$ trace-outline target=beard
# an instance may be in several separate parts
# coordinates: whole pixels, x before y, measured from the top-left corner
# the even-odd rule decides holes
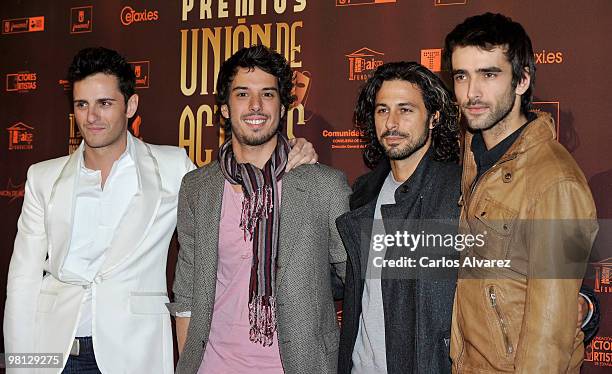
[[[478,105],[487,104],[477,100],[473,101],[469,101],[464,105],[462,107],[465,116],[469,126],[473,130],[488,130],[505,119],[511,112],[515,104],[516,96],[512,90],[503,95],[501,98],[494,106],[488,106],[491,108],[491,112],[483,118],[470,118],[470,116],[467,112],[466,107]]]
[[[255,132],[251,132],[240,128],[241,124],[238,124],[236,127],[232,122],[232,136],[236,138],[241,144],[248,146],[259,146],[264,144],[271,140],[277,133],[280,126],[280,120],[276,125],[261,129],[260,131]]]
[[[424,146],[429,138],[430,132],[427,126],[428,121],[427,119],[423,127],[423,131],[414,138],[412,138],[410,134],[401,132],[397,130],[387,130],[380,136],[379,141],[389,159],[394,160],[402,160],[407,158]],[[401,136],[407,139],[407,142],[393,147],[384,145],[382,141],[387,136]]]

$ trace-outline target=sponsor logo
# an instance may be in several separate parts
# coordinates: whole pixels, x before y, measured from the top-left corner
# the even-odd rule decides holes
[[[29,126],[22,122],[18,122],[13,125],[7,128],[7,130],[9,133],[9,141],[8,150],[29,150],[33,149],[33,138],[34,134],[33,132],[34,128]]]
[[[128,26],[134,23],[152,21],[157,21],[159,18],[159,14],[158,10],[151,11],[146,9],[139,11],[134,10],[131,6],[125,6],[121,11],[120,18],[121,22],[124,26]]]
[[[593,366],[601,366],[612,367],[612,337],[608,336],[596,336],[585,349],[585,357],[584,361],[588,362],[592,362]]]
[[[554,121],[556,129],[556,136],[559,140],[560,116],[560,103],[557,101],[541,101],[532,103],[532,108],[531,112],[538,113],[543,111],[549,113],[552,117]]]
[[[33,32],[44,31],[44,24],[45,16],[39,16],[37,17],[31,17],[16,19],[3,20],[2,30],[2,34],[9,34],[29,32]]]
[[[534,52],[535,62],[537,64],[563,64],[563,52],[559,51],[549,51],[543,50],[538,52]]]
[[[596,263],[592,263],[595,273],[594,291],[600,293],[612,293],[612,257],[609,258]]]
[[[363,5],[382,4],[387,3],[394,3],[397,1],[395,0],[336,0],[336,6],[342,6]]]
[[[467,0],[434,0],[434,6],[440,6],[459,5],[465,5],[467,4]]]
[[[149,88],[149,81],[150,61],[134,61],[129,63],[132,67],[135,73],[136,77],[136,88]]]
[[[71,8],[70,29],[71,34],[85,33],[92,32],[93,28],[93,6],[85,6],[79,7]]]
[[[63,87],[63,90],[66,91],[70,91],[71,89],[71,85],[69,81],[64,79],[60,79],[59,81],[58,79],[58,84]]]
[[[69,146],[68,153],[71,154],[78,148],[82,141],[82,136],[75,121],[74,114],[69,114]]]
[[[27,92],[32,91],[37,89],[37,73],[25,71],[25,72],[14,73],[6,75],[6,91],[10,92],[14,91],[23,92]]]
[[[421,65],[426,67],[433,72],[440,72],[441,70],[442,49],[421,49]]]
[[[138,138],[142,140],[143,140],[140,129],[142,124],[142,118],[138,114],[133,120],[130,126],[133,135]]]
[[[344,149],[344,150],[351,149],[363,149],[366,147],[366,143],[364,139],[364,132],[360,130],[328,130],[326,129],[321,132],[322,137],[330,140],[331,144],[331,149],[337,150]]]
[[[362,48],[347,55],[349,65],[349,80],[354,81],[352,80],[364,81],[368,79],[373,73],[376,68],[384,64],[383,58],[385,53],[378,52],[368,48]]]
[[[23,198],[25,191],[25,182],[20,184],[14,184],[11,178],[9,178],[6,189],[0,190],[0,197],[10,198],[9,204],[19,198]]]

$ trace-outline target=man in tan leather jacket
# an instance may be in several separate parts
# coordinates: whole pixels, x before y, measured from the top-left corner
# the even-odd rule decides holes
[[[551,117],[543,112],[537,115],[529,112],[535,76],[535,63],[530,39],[521,25],[502,15],[489,13],[467,19],[448,35],[445,42],[445,59],[452,71],[457,100],[471,130],[466,133],[462,183],[461,231],[485,235],[485,246],[474,246],[463,253],[455,297],[451,338],[451,355],[454,373],[578,373],[584,356],[583,334],[573,323],[577,318],[576,301],[586,263],[597,229],[594,203],[585,177],[566,149],[555,140],[555,126]]]

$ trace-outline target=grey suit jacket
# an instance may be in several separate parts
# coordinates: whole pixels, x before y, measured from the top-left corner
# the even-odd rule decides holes
[[[349,187],[344,175],[340,171],[319,164],[301,166],[283,176],[276,294],[277,298],[277,328],[281,359],[286,374],[336,374],[339,332],[332,294],[330,264],[343,280],[345,271],[346,254],[335,225],[336,218],[348,210]],[[169,305],[171,312],[192,311],[186,344],[178,362],[177,373],[196,373],[201,363],[210,330],[216,290],[219,224],[223,194],[224,178],[216,161],[204,167],[189,173],[184,177],[179,195],[178,226],[180,246],[173,289],[176,301]]]

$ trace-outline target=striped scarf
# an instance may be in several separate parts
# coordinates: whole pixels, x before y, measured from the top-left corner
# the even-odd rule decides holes
[[[231,144],[231,137],[221,146],[218,157],[219,165],[226,179],[232,184],[241,185],[244,195],[239,226],[243,231],[245,240],[252,240],[253,256],[249,287],[249,304],[250,340],[255,343],[260,343],[264,346],[271,346],[276,328],[276,309],[275,294],[280,211],[277,182],[281,179],[284,173],[290,148],[287,140],[284,135],[277,133],[277,145],[271,157],[262,170],[251,164],[241,164],[236,161]]]

